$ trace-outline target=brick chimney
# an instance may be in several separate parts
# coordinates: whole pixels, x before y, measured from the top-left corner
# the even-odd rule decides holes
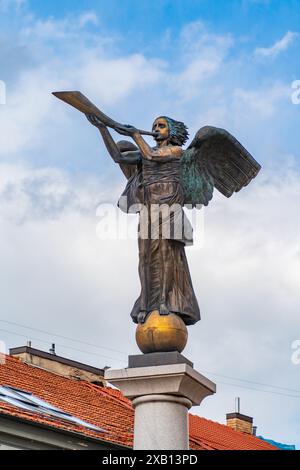
[[[226,414],[227,426],[228,426],[237,431],[240,431],[249,434],[253,434],[253,418],[242,414],[238,412],[233,412],[235,413],[230,413]]]
[[[233,413],[229,413],[226,415],[227,425],[228,426],[237,431],[240,431],[248,434],[252,434],[255,435],[256,431],[256,427],[253,427],[253,418],[240,413],[240,397],[236,397],[235,400],[235,412]]]
[[[50,352],[47,352],[32,348],[30,342],[29,345],[21,347],[11,348],[9,351],[10,355],[17,358],[26,363],[72,379],[77,380],[84,380],[101,386],[105,386],[106,382],[104,379],[104,370],[56,355],[55,350],[55,346],[53,343]]]

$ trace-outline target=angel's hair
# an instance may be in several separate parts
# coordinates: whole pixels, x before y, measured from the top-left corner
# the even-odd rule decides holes
[[[171,144],[181,146],[185,144],[185,143],[188,139],[189,135],[187,126],[182,122],[178,121],[175,120],[166,116],[158,116],[160,117],[156,119],[162,118],[166,120],[169,128],[170,134],[170,142]]]

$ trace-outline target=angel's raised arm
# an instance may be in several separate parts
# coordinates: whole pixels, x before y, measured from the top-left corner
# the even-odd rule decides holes
[[[146,159],[155,161],[166,162],[180,159],[183,153],[182,147],[176,146],[166,146],[159,148],[154,149],[149,146],[140,134],[135,134],[133,138],[135,142],[139,147],[143,157]]]
[[[131,150],[123,152],[120,149],[113,139],[110,133],[107,128],[96,116],[92,115],[86,115],[86,116],[90,123],[97,127],[102,137],[108,152],[114,161],[114,162],[119,164],[123,163],[131,165],[135,165],[141,160],[141,156],[140,151],[136,150]]]

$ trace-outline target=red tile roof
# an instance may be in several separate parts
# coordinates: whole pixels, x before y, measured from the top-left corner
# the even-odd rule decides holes
[[[133,442],[133,424],[134,412],[130,401],[122,395],[120,391],[107,387],[100,387],[84,381],[76,381],[22,362],[18,359],[8,356],[3,356],[4,360],[0,361],[0,384],[18,388],[31,393],[66,412],[89,423],[104,429],[108,433],[102,433],[46,415],[32,412],[15,407],[0,400],[0,414],[12,416],[31,422],[79,433],[85,436],[95,438],[112,443],[132,448]],[[198,450],[275,450],[275,447],[253,436],[235,431],[224,425],[190,414],[189,418],[190,434],[190,449]]]

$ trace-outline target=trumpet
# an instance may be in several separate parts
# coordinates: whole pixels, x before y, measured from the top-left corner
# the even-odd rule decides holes
[[[84,95],[78,91],[61,91],[57,92],[53,92],[52,94],[59,99],[65,102],[85,114],[95,115],[103,124],[117,131],[119,127],[119,129],[126,130],[126,126],[114,120],[105,114],[101,111]],[[155,137],[155,133],[148,131],[137,129],[138,133]]]

